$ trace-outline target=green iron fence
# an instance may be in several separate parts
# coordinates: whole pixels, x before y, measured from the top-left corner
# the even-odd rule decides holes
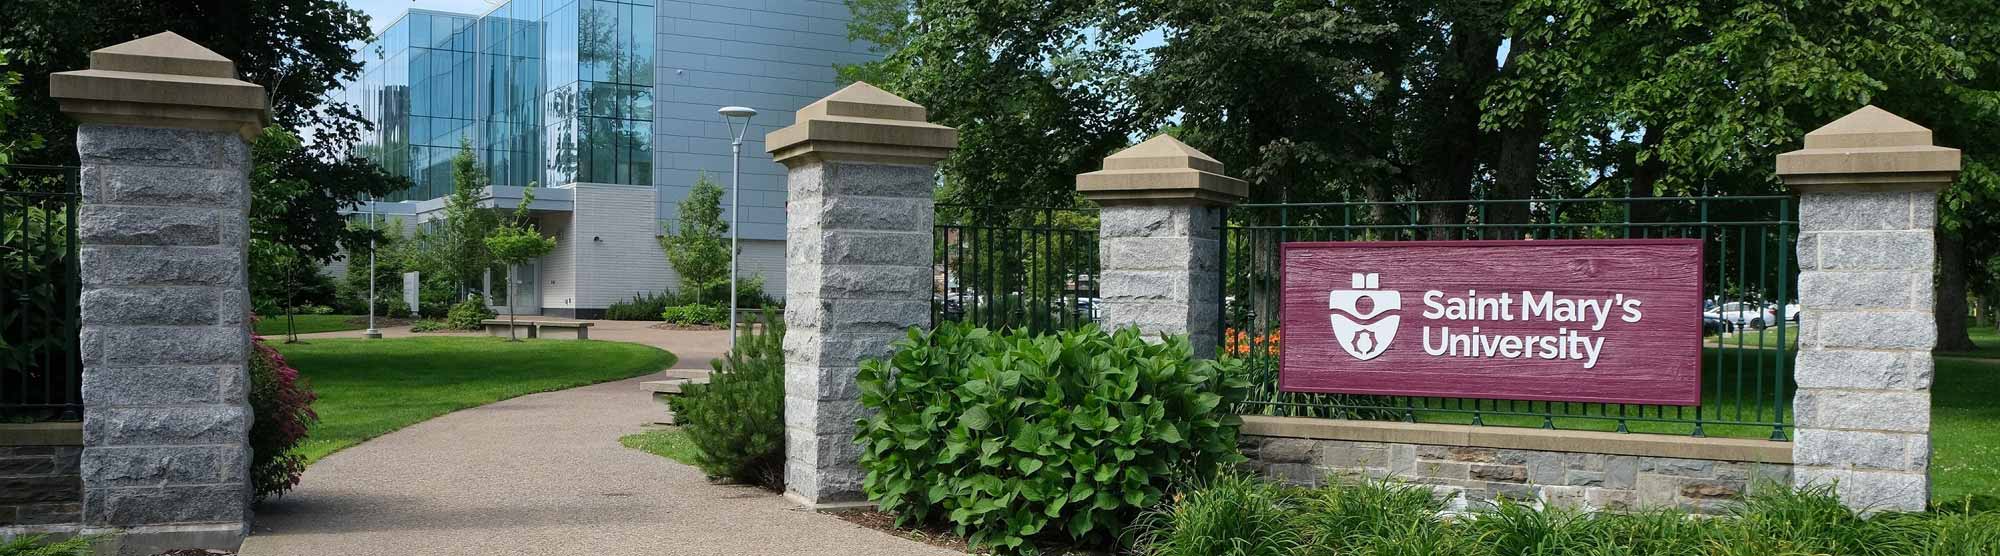
[[[81,419],[82,407],[80,392],[81,372],[78,344],[79,271],[77,234],[74,225],[78,210],[77,169],[70,167],[0,165],[0,422]]]
[[[1789,196],[1306,203],[1233,206],[1223,230],[1224,268],[1220,330],[1224,351],[1246,359],[1256,387],[1240,413],[1408,421],[1786,439],[1791,428],[1792,360],[1796,335],[1795,282],[1796,202]],[[1277,390],[1277,352],[1283,340],[1278,324],[1279,245],[1294,241],[1407,241],[1483,239],[1602,239],[1607,238],[1698,238],[1704,240],[1706,294],[1715,307],[1750,307],[1741,325],[1720,324],[1704,338],[1703,405],[1683,406],[1291,393]]]
[[[990,329],[1025,328],[1038,331],[1060,330],[1095,321],[1099,313],[1097,210],[1047,207],[1006,207],[939,204],[934,222],[932,322],[967,321]]]

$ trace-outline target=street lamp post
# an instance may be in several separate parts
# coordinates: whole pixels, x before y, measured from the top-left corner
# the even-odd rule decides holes
[[[369,276],[368,327],[364,334],[365,339],[381,339],[382,335],[376,324],[375,316],[376,290],[376,242],[374,238],[376,219],[376,203],[372,195],[369,201],[368,226],[370,235],[369,252]]]
[[[730,244],[729,325],[730,347],[733,351],[736,346],[738,315],[738,295],[737,288],[740,251],[738,247],[739,230],[738,223],[740,212],[738,205],[740,186],[740,150],[744,134],[747,132],[749,120],[757,114],[756,110],[740,106],[726,106],[717,111],[729,125],[732,135],[732,179],[730,199],[730,210],[731,214],[730,231],[731,235]],[[743,120],[743,125],[740,129],[736,124],[739,118]]]

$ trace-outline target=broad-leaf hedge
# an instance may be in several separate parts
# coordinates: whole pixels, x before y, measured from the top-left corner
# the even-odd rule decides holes
[[[864,361],[858,375],[862,403],[873,414],[857,423],[867,497],[904,524],[946,522],[977,547],[1032,553],[1031,538],[1042,537],[1093,545],[1112,545],[1139,511],[1159,503],[1175,482],[1208,475],[1242,460],[1235,443],[1241,420],[1227,410],[1247,392],[1239,361],[1195,361],[1185,338],[1150,345],[1133,328],[1107,334],[1093,326],[1055,334],[1003,333],[947,322],[929,333],[913,330],[890,359]]]

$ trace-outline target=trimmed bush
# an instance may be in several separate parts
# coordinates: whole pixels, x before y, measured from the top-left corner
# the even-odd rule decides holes
[[[1485,509],[1451,516],[1442,515],[1443,505],[1429,487],[1379,482],[1333,484],[1307,489],[1246,478],[1227,478],[1185,494],[1147,514],[1141,525],[1138,553],[1153,556],[1287,554],[1350,554],[1452,556],[1580,555],[1585,556],[1757,556],[1780,555],[1906,556],[2000,554],[2000,512],[1887,513],[1865,518],[1842,506],[1830,487],[1797,490],[1766,484],[1722,517],[1702,518],[1677,510],[1585,514],[1562,509],[1540,509],[1506,500]]]
[[[304,458],[292,452],[307,436],[309,427],[319,420],[310,405],[318,398],[296,370],[288,365],[282,355],[259,340],[254,343],[255,348],[249,368],[250,382],[249,399],[254,418],[249,435],[249,443],[252,450],[250,471],[255,499],[261,500],[269,496],[282,494],[297,485],[306,466]]]
[[[411,328],[412,333],[421,333],[447,331],[452,330],[446,323],[436,320],[426,320],[412,321]]]
[[[678,305],[676,297],[671,291],[661,293],[646,292],[634,294],[631,300],[627,301],[614,302],[606,308],[605,316],[606,320],[646,321],[660,321],[663,313],[670,306]]]
[[[1054,334],[996,333],[962,324],[947,323],[928,333],[912,330],[890,359],[864,361],[858,375],[862,405],[874,414],[858,423],[866,496],[906,525],[946,521],[975,547],[1015,552],[1033,550],[1028,538],[1042,536],[1063,542],[1113,546],[1133,516],[1160,502],[1173,484],[1205,477],[1242,460],[1235,441],[1240,419],[1226,410],[1246,392],[1240,361],[1195,361],[1185,337],[1152,345],[1131,328],[1107,334],[1093,326]]]
[[[728,317],[727,310],[723,308],[704,304],[691,304],[665,308],[661,315],[661,320],[670,324],[691,325],[706,325],[727,321]]]
[[[486,304],[483,298],[477,295],[471,295],[466,299],[453,306],[446,317],[445,324],[448,328],[456,330],[478,330],[482,328],[484,320],[493,319],[496,315]]]
[[[681,396],[668,399],[672,411],[700,452],[696,456],[697,466],[710,476],[782,491],[785,456],[783,319],[776,311],[766,310],[758,318],[762,326],[748,326],[739,331],[736,347],[722,359],[711,361],[714,368],[707,385],[688,385]]]

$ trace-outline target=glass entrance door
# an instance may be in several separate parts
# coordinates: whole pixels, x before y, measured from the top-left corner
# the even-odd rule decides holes
[[[510,301],[516,315],[539,315],[541,311],[541,300],[538,285],[539,276],[538,272],[539,266],[535,261],[514,266],[508,290],[511,295]]]

